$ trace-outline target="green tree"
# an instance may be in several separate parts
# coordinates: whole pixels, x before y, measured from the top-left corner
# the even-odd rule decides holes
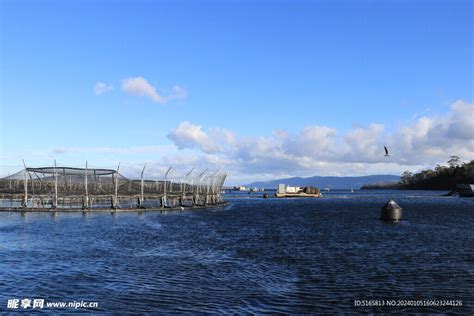
[[[441,173],[445,168],[446,170],[446,167],[441,165],[437,164],[435,168],[435,170],[438,174]]]
[[[451,156],[450,155],[450,159],[447,162],[450,168],[462,167],[463,163],[459,157],[455,155]]]
[[[401,176],[401,180],[404,185],[405,185],[409,184],[412,180],[413,176],[413,173],[409,171],[404,171],[402,175]]]

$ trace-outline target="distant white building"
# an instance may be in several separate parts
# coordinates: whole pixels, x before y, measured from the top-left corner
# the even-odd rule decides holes
[[[294,187],[288,186],[284,184],[279,184],[278,191],[279,194],[293,193],[297,193],[301,191],[303,190],[299,187]]]

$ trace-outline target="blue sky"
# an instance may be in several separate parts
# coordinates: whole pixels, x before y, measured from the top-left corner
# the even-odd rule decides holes
[[[64,164],[80,164],[87,159],[101,165],[115,165],[119,160],[138,165],[146,161],[160,165],[171,164],[184,168],[195,165],[229,169],[229,180],[234,183],[290,175],[358,175],[376,173],[401,173],[404,169],[415,170],[446,161],[450,154],[459,154],[463,160],[474,159],[473,66],[473,1],[242,1],[11,1],[1,0],[1,29],[1,165],[18,165],[23,157],[31,164],[46,164],[55,158]],[[382,144],[389,144],[395,155],[388,162],[376,154]]]

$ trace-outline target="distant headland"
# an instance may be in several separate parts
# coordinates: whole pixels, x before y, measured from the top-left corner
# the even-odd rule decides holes
[[[358,189],[366,185],[376,183],[396,183],[400,180],[400,176],[392,175],[371,175],[367,176],[348,177],[326,176],[300,177],[295,177],[264,181],[255,182],[245,185],[246,187],[253,188],[277,189],[279,184],[283,183],[290,186],[298,186],[302,187],[309,186],[320,188],[339,189]]]
[[[401,176],[399,182],[385,183],[374,183],[362,186],[361,189],[399,189],[422,190],[455,190],[458,185],[474,183],[474,160],[467,163],[462,162],[458,156],[451,156],[447,163],[447,167],[439,164],[433,169],[435,170],[429,169],[416,173],[405,171]]]

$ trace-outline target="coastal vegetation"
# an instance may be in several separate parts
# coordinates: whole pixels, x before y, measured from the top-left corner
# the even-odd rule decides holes
[[[417,173],[413,173],[409,171],[403,172],[400,181],[396,183],[383,183],[366,185],[361,188],[363,189],[403,189],[426,190],[451,190],[455,188],[457,184],[474,183],[474,160],[466,163],[461,161],[461,159],[457,156],[451,156],[446,165],[438,165],[433,169],[423,170]]]

